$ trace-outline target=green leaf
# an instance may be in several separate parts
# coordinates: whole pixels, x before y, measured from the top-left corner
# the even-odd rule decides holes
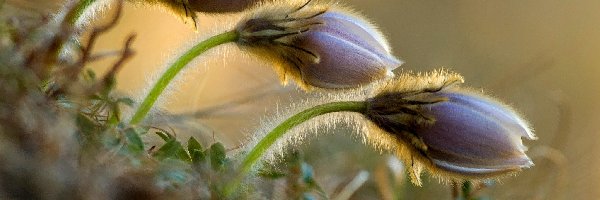
[[[53,83],[54,85],[53,81],[49,80],[44,80],[46,81],[43,81],[39,87],[40,90],[45,93],[52,88]]]
[[[167,142],[171,140],[172,140],[172,138],[170,134],[165,133],[161,131],[156,132],[154,133],[156,134],[160,137],[165,141]]]
[[[226,160],[226,152],[224,146],[220,143],[216,143],[210,146],[210,155],[211,165],[212,169],[216,171],[220,171],[224,169],[224,167]]]
[[[174,139],[171,139],[161,147],[154,155],[154,157],[160,160],[163,160],[167,158],[176,159],[182,160],[188,162],[190,161],[190,157],[182,146],[180,142],[179,142]]]
[[[93,100],[102,100],[104,99],[100,96],[96,94],[94,94],[90,96],[90,99]]]
[[[471,199],[471,196],[470,195],[472,191],[472,185],[470,181],[464,181],[461,188],[462,190],[463,197],[466,199]]]
[[[84,77],[86,78],[84,79],[91,81],[95,81],[96,79],[96,75],[94,71],[90,69],[87,69]]]
[[[119,105],[116,103],[110,105],[112,109],[112,113],[111,111],[109,114],[108,124],[115,125],[119,123],[121,119],[121,111]]]
[[[168,140],[167,141],[163,146],[159,148],[159,150],[155,152],[154,157],[160,160],[162,160],[168,158],[174,158],[181,146],[176,140],[172,139]]]
[[[109,96],[109,95],[114,88],[115,88],[116,84],[116,80],[114,76],[115,75],[107,77],[106,78],[105,86],[101,92],[101,95],[104,96]]]
[[[198,150],[202,151],[202,146],[194,137],[190,137],[187,144],[188,144],[188,151],[192,152],[190,151],[194,150]]]
[[[121,97],[123,98],[119,98],[117,101],[118,103],[122,103],[126,105],[131,107],[132,106],[135,104],[134,100],[130,98],[126,97]]]
[[[129,150],[134,153],[138,154],[144,152],[144,146],[143,142],[136,129],[132,128],[129,128],[124,131],[127,143],[128,150]]]
[[[191,159],[194,165],[198,165],[202,163],[206,160],[206,156],[202,150],[202,146],[201,145],[194,137],[190,137],[187,144],[188,146],[188,151],[190,154]]]
[[[87,134],[93,134],[99,131],[99,125],[94,121],[90,118],[85,115],[78,113],[76,119],[76,124],[78,128],[82,133]]]
[[[177,157],[181,160],[188,162],[191,162],[191,160],[190,156],[186,150],[182,147],[178,150],[177,155]]]
[[[272,169],[262,168],[258,170],[257,175],[263,177],[263,178],[272,179],[276,179],[284,177],[287,175],[285,172],[280,171]]]

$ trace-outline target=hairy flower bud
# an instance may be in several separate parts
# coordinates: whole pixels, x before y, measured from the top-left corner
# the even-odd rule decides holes
[[[374,26],[357,15],[327,4],[310,5],[310,1],[305,4],[291,5],[293,2],[280,3],[261,7],[264,11],[259,11],[248,19],[239,24],[237,29],[240,34],[238,45],[274,62],[276,70],[284,84],[290,76],[301,86],[305,88],[317,87],[324,88],[349,88],[370,83],[374,81],[393,75],[390,71],[400,66],[402,62],[393,56],[389,46],[383,36]]]
[[[261,2],[271,1],[273,0],[187,0],[192,11],[210,13],[219,13],[238,12],[242,11]]]
[[[240,12],[245,10],[251,7],[256,5],[275,0],[129,0],[132,2],[137,3],[141,3],[151,5],[158,5],[164,7],[168,9],[174,14],[183,18],[184,20],[189,19],[195,24],[197,17],[196,12],[207,13],[229,13]]]
[[[436,176],[462,179],[478,179],[494,177],[532,166],[532,162],[525,153],[526,147],[522,144],[521,137],[531,140],[535,138],[527,123],[510,108],[499,102],[481,94],[450,86],[457,82],[462,82],[461,76],[436,73],[434,78],[422,81],[412,86],[418,90],[397,91],[396,88],[405,88],[390,84],[377,95],[368,100],[368,109],[366,115],[377,127],[391,135],[398,141],[399,155],[409,166],[414,167],[412,171],[413,182],[420,184],[419,175],[421,166],[426,168]],[[423,86],[424,81],[430,84]],[[406,80],[397,82],[411,82]]]

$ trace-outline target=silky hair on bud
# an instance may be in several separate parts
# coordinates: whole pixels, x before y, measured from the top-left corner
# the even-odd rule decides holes
[[[380,81],[374,84],[369,96],[374,96],[392,93],[415,93],[423,91],[434,91],[443,89],[450,86],[464,82],[464,78],[459,74],[443,69],[425,73],[418,73],[406,72],[398,75],[392,79]],[[428,161],[417,156],[413,156],[415,151],[413,141],[400,140],[395,136],[384,130],[370,120],[366,120],[365,128],[369,134],[365,134],[369,145],[380,151],[386,151],[395,154],[403,161],[412,182],[416,185],[421,186],[422,182],[420,176]]]
[[[283,110],[278,107],[277,112],[270,117],[262,120],[259,128],[244,141],[251,141],[244,144],[247,148],[251,148],[257,144],[266,134],[282,122],[291,116],[304,110],[318,105],[330,102],[347,101],[364,101],[381,91],[412,91],[416,89],[421,90],[429,88],[432,89],[446,85],[450,85],[449,82],[462,82],[463,80],[460,75],[443,70],[439,70],[429,73],[416,75],[409,73],[404,73],[391,80],[385,80],[379,81],[368,87],[362,87],[337,91],[317,92],[313,93],[313,97],[296,104],[293,104]],[[380,153],[390,152],[395,154],[404,161],[409,160],[405,155],[410,155],[411,150],[407,148],[412,145],[405,144],[392,135],[379,128],[362,114],[350,112],[337,112],[315,117],[306,122],[297,126],[280,139],[270,148],[262,159],[265,161],[274,163],[286,152],[285,149],[291,146],[297,146],[303,143],[309,138],[313,138],[321,134],[327,134],[328,130],[333,130],[337,126],[342,125],[346,125],[352,129],[352,133],[359,138],[361,142],[373,148]],[[412,170],[411,177],[415,184],[420,185],[420,179],[414,174],[420,174],[423,168],[422,163],[424,160],[420,162],[410,163],[405,163],[407,170]],[[410,87],[420,86],[414,89]]]
[[[449,70],[441,69],[439,70],[435,70],[431,72],[421,73],[414,73],[410,72],[402,73],[394,78],[389,80],[384,80],[374,85],[373,90],[372,96],[383,94],[394,93],[405,93],[425,91],[431,91],[440,90],[450,85],[464,83],[464,78],[460,74],[448,71]]]
[[[510,107],[479,92],[453,86],[464,81],[460,75],[441,70],[423,74],[403,74],[392,80],[376,85],[367,106],[366,116],[369,120],[370,139],[378,146],[394,153],[404,161],[412,181],[416,185],[421,185],[420,173],[425,169],[433,176],[442,181],[459,180],[468,180],[477,181],[487,179],[498,179],[534,165],[525,153],[527,149],[523,144],[522,139],[535,140],[536,138],[528,124]]]
[[[521,138],[532,140],[536,137],[527,123],[509,107],[483,94],[460,88],[456,85],[464,81],[460,75],[443,70],[437,70],[429,73],[421,74],[405,73],[391,80],[376,82],[372,87],[318,94],[316,98],[293,107],[263,126],[249,143],[250,149],[270,131],[287,119],[297,120],[295,113],[315,111],[309,109],[326,104],[347,103],[363,103],[364,107],[357,109],[335,111],[313,117],[289,130],[274,143],[275,148],[268,149],[266,158],[271,161],[283,153],[290,146],[300,145],[308,136],[327,132],[340,124],[346,124],[361,138],[362,142],[381,152],[391,152],[403,161],[405,165],[412,182],[416,185],[423,185],[420,176],[424,169],[441,181],[460,180],[478,181],[488,179],[496,179],[516,172],[534,165],[525,153],[526,149]]]
[[[264,2],[253,8],[246,11],[245,17],[240,20],[240,22],[246,22],[255,19],[262,19],[283,20],[287,17],[294,16],[292,17],[303,18],[308,17],[317,13],[322,13],[329,9],[332,4],[332,1],[314,0],[293,0],[285,1],[278,0],[271,2]],[[288,84],[290,79],[296,79],[301,76],[301,71],[294,67],[289,67],[289,62],[281,58],[281,56],[273,53],[275,51],[285,52],[285,50],[277,48],[276,46],[271,46],[271,48],[254,48],[260,45],[266,45],[264,44],[253,44],[249,43],[248,45],[239,45],[239,47],[245,51],[242,52],[248,52],[252,54],[255,54],[264,61],[272,65],[274,70],[284,86]],[[297,81],[298,86],[306,90],[312,89],[311,86],[302,81]],[[285,38],[281,38],[287,42],[292,42]],[[294,22],[292,21],[288,23],[294,24]]]
[[[390,45],[377,27],[352,10],[329,1],[293,1],[266,3],[249,11],[247,15],[238,25],[236,29],[240,35],[237,43],[240,48],[265,60],[271,64],[284,85],[292,78],[302,89],[309,90],[316,88],[335,89],[354,88],[363,85],[367,85],[378,80],[385,79],[393,76],[392,70],[404,63],[392,55]]]

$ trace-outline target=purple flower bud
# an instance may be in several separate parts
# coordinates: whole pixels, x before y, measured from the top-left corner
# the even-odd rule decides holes
[[[289,76],[305,88],[315,87],[326,88],[348,88],[368,84],[372,82],[393,75],[390,71],[400,66],[403,63],[392,55],[389,46],[381,33],[371,24],[367,22],[357,15],[349,14],[343,11],[322,5],[304,5],[299,7],[276,14],[267,11],[263,14],[245,21],[238,26],[240,36],[239,45],[275,62],[277,71],[284,83]]]
[[[494,177],[532,166],[532,162],[525,153],[526,147],[522,144],[521,137],[531,140],[536,139],[526,122],[509,107],[490,98],[476,93],[456,88],[447,88],[452,82],[445,82],[441,87],[425,88],[417,91],[385,92],[369,99],[369,109],[366,116],[378,127],[393,136],[399,141],[401,148],[407,148],[410,155],[399,155],[408,163],[419,162],[435,175],[445,177],[477,179]],[[413,174],[414,181],[419,184],[417,168],[417,174]]]

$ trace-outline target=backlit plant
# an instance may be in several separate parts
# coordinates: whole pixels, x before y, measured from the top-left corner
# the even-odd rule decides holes
[[[134,52],[130,47],[135,37],[129,36],[117,62],[102,78],[86,68],[93,57],[93,45],[97,38],[116,24],[121,12],[122,1],[83,0],[66,2],[62,11],[51,20],[40,21],[40,27],[2,21],[0,25],[0,92],[6,97],[0,100],[0,162],[0,196],[15,198],[78,198],[87,197],[184,199],[261,198],[257,177],[277,179],[284,176],[292,189],[288,194],[290,198],[329,198],[331,194],[317,183],[312,168],[294,148],[310,131],[325,132],[320,127],[336,129],[338,123],[347,123],[371,148],[397,156],[416,185],[422,185],[421,174],[424,170],[442,181],[462,184],[464,198],[470,195],[471,185],[485,183],[533,166],[521,138],[532,140],[536,138],[527,122],[510,107],[480,92],[460,86],[464,80],[459,74],[442,70],[425,73],[393,73],[403,62],[393,55],[389,44],[381,32],[368,20],[336,2],[322,1],[287,1],[269,0],[245,1],[159,0],[129,0],[130,2],[164,7],[194,24],[199,22],[195,12],[218,13],[239,13],[239,22],[229,30],[200,42],[176,58],[139,102],[114,93],[115,76]],[[190,137],[184,144],[173,131],[163,130],[145,119],[168,85],[196,56],[226,43],[234,43],[244,52],[270,62],[284,85],[290,79],[307,92],[319,93],[316,98],[280,114],[253,134],[236,156],[227,156],[228,151],[219,141],[204,147],[196,137]],[[117,7],[117,15],[105,26],[86,24],[101,5]],[[277,168],[274,157],[287,157],[286,167]],[[87,43],[79,44],[77,39],[84,34],[90,34]],[[150,137],[161,138],[160,144],[148,145]],[[124,106],[134,108],[132,115],[121,111]],[[364,183],[366,174],[362,173],[355,180]],[[55,176],[69,173],[68,178]],[[20,167],[27,167],[22,171],[14,170]],[[21,192],[27,189],[38,192]]]

